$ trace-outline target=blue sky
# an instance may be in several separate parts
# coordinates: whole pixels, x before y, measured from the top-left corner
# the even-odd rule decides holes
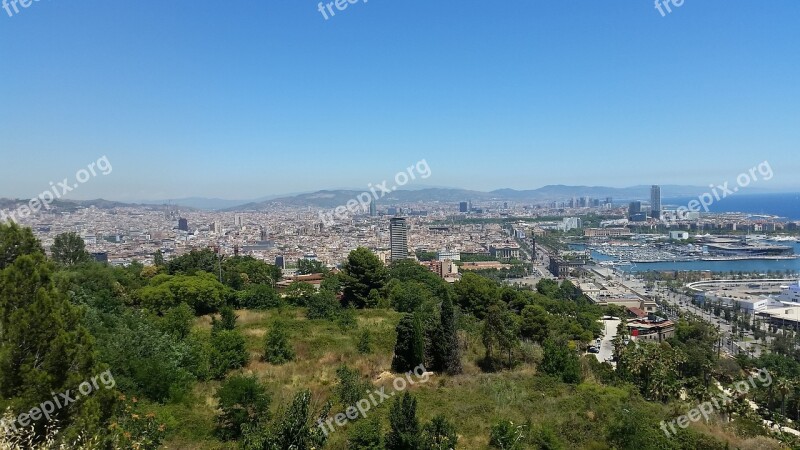
[[[522,189],[558,184],[625,186],[651,183],[708,185],[731,179],[767,159],[776,173],[765,189],[799,190],[800,165],[800,2],[789,0],[757,2],[690,0],[663,18],[650,0],[510,0],[502,2],[407,0],[361,0],[326,21],[312,0],[160,1],[40,0],[10,17],[0,8],[0,197],[31,197],[106,154],[114,172],[90,180],[69,194],[71,198],[162,199],[196,196],[242,199],[336,187],[360,188],[389,178],[420,159],[426,159],[433,174],[424,184],[487,190],[506,187]]]

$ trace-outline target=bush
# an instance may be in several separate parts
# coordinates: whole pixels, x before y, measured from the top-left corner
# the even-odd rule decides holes
[[[364,380],[359,372],[355,369],[351,369],[344,364],[337,369],[336,374],[339,382],[334,391],[344,409],[350,406],[355,406],[358,401],[364,398],[365,394],[371,387],[370,383]]]
[[[213,378],[218,379],[222,378],[228,370],[240,368],[246,365],[249,358],[244,337],[237,330],[222,330],[213,334],[211,338],[210,371]]]
[[[347,447],[348,450],[384,450],[381,426],[378,416],[373,415],[367,419],[359,421],[352,426],[352,430],[348,438]]]
[[[527,436],[527,427],[524,425],[516,425],[510,421],[501,421],[492,426],[490,434],[489,447],[505,450],[521,450],[525,448],[524,442]]]
[[[289,343],[286,331],[282,322],[275,322],[267,335],[265,342],[265,348],[263,360],[272,364],[279,365],[294,360],[295,354]]]
[[[346,331],[355,328],[357,325],[357,320],[354,308],[351,306],[346,308],[342,308],[337,315],[336,322],[342,331]]]
[[[160,327],[164,332],[169,334],[180,340],[182,340],[188,336],[191,330],[192,322],[195,316],[195,314],[191,307],[184,303],[168,310],[161,319],[160,323]]]
[[[338,315],[342,308],[335,294],[332,292],[325,290],[321,290],[321,291],[311,296],[307,303],[308,307],[307,317],[310,319],[319,319],[334,320]]]
[[[422,449],[427,450],[446,450],[455,449],[457,444],[458,438],[456,431],[453,425],[442,416],[438,415],[432,419],[432,421],[425,425],[423,429],[422,440]]]
[[[544,358],[542,364],[542,370],[546,373],[558,377],[566,383],[570,383],[575,384],[580,383],[582,377],[579,359],[575,352],[571,350],[566,342],[557,342],[551,339],[547,339],[544,345]]]
[[[242,424],[255,425],[267,421],[269,417],[270,398],[264,386],[259,383],[255,376],[242,376],[238,375],[227,379],[216,393],[218,401],[220,412],[217,418],[217,435],[224,440],[238,439],[242,433]]]
[[[242,308],[253,309],[263,309],[278,308],[284,306],[284,301],[275,291],[270,285],[262,284],[254,284],[247,287],[244,291],[240,291],[237,295],[239,304]]]
[[[368,328],[364,328],[359,335],[357,346],[357,351],[363,355],[368,354],[372,352],[372,337]]]
[[[236,321],[238,317],[230,306],[223,306],[220,310],[220,318],[221,319],[217,320],[216,316],[212,316],[212,334],[222,330],[231,330],[235,329],[236,325]]]
[[[419,445],[419,424],[416,415],[416,399],[407,392],[404,392],[401,397],[396,398],[395,402],[391,406],[389,416],[391,431],[387,434],[386,441],[386,450],[402,450],[417,449]]]

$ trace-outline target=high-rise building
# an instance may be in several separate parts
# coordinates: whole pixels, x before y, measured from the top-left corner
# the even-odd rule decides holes
[[[657,219],[661,218],[662,205],[661,204],[661,188],[657,185],[653,185],[651,188],[651,217]]]
[[[377,215],[377,209],[376,204],[374,200],[371,200],[369,204],[369,215],[372,217],[376,217]]]
[[[469,203],[465,201],[459,203],[459,212],[464,213],[470,212],[469,211]]]
[[[641,213],[641,208],[642,204],[641,201],[634,201],[629,203],[629,209],[628,213],[629,217],[631,217],[637,214]]]
[[[406,219],[401,217],[395,217],[390,219],[390,225],[389,229],[390,239],[390,257],[391,261],[396,261],[406,259],[408,258],[408,247],[407,236],[408,232],[407,228]]]
[[[285,269],[286,268],[285,263],[285,259],[283,255],[278,255],[280,256],[276,256],[275,261],[275,266],[276,266],[281,269]]]
[[[269,229],[265,227],[261,227],[260,232],[260,241],[264,242],[269,240]]]
[[[178,221],[178,229],[182,231],[188,231],[188,223],[187,219],[183,218],[179,218]]]

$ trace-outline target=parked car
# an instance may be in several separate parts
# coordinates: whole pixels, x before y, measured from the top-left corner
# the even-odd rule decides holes
[[[591,353],[595,354],[600,352],[600,351],[597,347],[593,346],[590,346],[588,350],[589,353]]]

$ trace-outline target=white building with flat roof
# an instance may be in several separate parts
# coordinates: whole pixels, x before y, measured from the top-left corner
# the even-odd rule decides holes
[[[669,234],[670,239],[677,240],[685,240],[689,239],[689,233],[685,231],[670,231]]]
[[[437,259],[440,261],[444,261],[448,260],[451,261],[460,261],[460,252],[455,250],[441,249],[437,254]]]

